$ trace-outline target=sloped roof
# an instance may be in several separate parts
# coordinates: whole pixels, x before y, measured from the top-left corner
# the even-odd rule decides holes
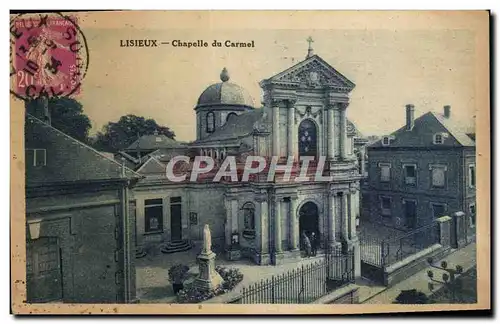
[[[267,83],[272,83],[276,82],[280,83],[284,83],[292,85],[299,85],[307,76],[303,73],[309,73],[310,71],[314,71],[318,73],[319,82],[324,85],[336,88],[349,92],[354,89],[355,84],[319,56],[315,54],[277,74],[260,82],[261,86]]]
[[[392,137],[389,146],[382,146],[383,137],[370,145],[369,148],[375,148],[416,147],[424,148],[439,147],[468,147],[475,146],[475,142],[466,134],[466,129],[451,118],[447,118],[440,114],[433,112],[428,112],[423,115],[415,119],[413,129],[409,131],[404,126],[389,135]],[[438,133],[449,133],[448,137],[443,138],[443,144],[437,145],[433,144],[433,136]]]
[[[172,139],[162,134],[154,134],[152,135],[144,135],[139,138],[130,145],[126,150],[152,150],[161,148],[180,147],[185,145]]]
[[[165,173],[166,171],[166,165],[165,165],[152,156],[138,169],[137,168],[137,173],[144,174],[152,174]]]
[[[121,164],[89,146],[73,138],[31,115],[27,114],[25,126],[25,149],[46,149],[46,165],[36,167],[26,161],[26,182],[27,186],[45,185],[51,183],[60,183],[82,181],[102,181],[127,178],[142,178],[139,174]]]
[[[242,114],[233,116],[221,127],[217,129],[211,135],[204,139],[193,142],[193,144],[200,144],[223,141],[225,143],[228,141],[233,141],[241,138],[247,136],[251,135],[257,122],[261,121],[264,115],[264,109],[260,108],[242,113]]]

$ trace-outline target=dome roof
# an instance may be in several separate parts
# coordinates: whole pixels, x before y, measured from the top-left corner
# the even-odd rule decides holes
[[[245,106],[253,108],[254,103],[251,97],[245,89],[234,83],[229,82],[229,75],[227,70],[225,67],[220,74],[220,78],[222,82],[213,84],[206,88],[199,97],[196,107],[211,106]]]

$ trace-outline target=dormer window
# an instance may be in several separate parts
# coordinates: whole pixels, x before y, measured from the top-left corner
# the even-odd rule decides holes
[[[162,138],[158,136],[155,138],[156,143],[157,142],[162,142]]]
[[[382,145],[386,146],[390,145],[390,137],[388,136],[384,136],[382,139]]]
[[[443,135],[440,133],[434,135],[433,143],[436,144],[443,144]]]

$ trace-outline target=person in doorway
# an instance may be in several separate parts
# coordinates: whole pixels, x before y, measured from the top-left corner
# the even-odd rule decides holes
[[[311,243],[308,237],[305,232],[304,230],[302,233],[302,237],[304,249],[306,254],[306,257],[310,257],[311,255]]]
[[[316,232],[312,232],[311,237],[311,241],[310,239],[311,245],[311,251],[313,256],[316,256],[317,252],[318,239],[315,233]]]

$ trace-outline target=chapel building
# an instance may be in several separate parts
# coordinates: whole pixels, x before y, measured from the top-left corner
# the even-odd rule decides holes
[[[359,242],[356,231],[359,216],[360,180],[364,174],[365,140],[346,116],[354,84],[310,49],[305,59],[289,68],[260,82],[264,95],[263,108],[256,108],[253,100],[243,88],[232,82],[226,68],[221,72],[220,82],[210,85],[200,96],[194,109],[196,113],[196,140],[190,143],[173,143],[165,140],[165,145],[137,158],[131,152],[142,150],[136,143],[130,146],[128,156],[136,162],[135,171],[144,177],[133,190],[137,208],[137,247],[164,242],[163,252],[173,252],[188,249],[202,239],[204,224],[210,224],[214,249],[225,252],[229,259],[248,258],[260,265],[277,264],[300,258],[301,235],[314,232],[320,236],[321,248],[328,250],[354,251],[357,276],[359,276]],[[277,156],[281,164],[286,164],[290,155],[297,162],[304,156],[313,157],[316,162],[323,155],[327,160],[321,173],[332,176],[332,181],[312,181],[300,182],[285,181],[278,173],[273,181],[257,176],[246,182],[232,182],[224,178],[214,183],[210,177],[193,182],[170,182],[165,172],[169,159],[183,152],[187,156],[206,155],[215,159],[217,167],[228,156],[234,156],[240,169],[244,169],[245,157],[251,155],[264,157],[269,160]],[[154,135],[148,141],[156,141]]]

